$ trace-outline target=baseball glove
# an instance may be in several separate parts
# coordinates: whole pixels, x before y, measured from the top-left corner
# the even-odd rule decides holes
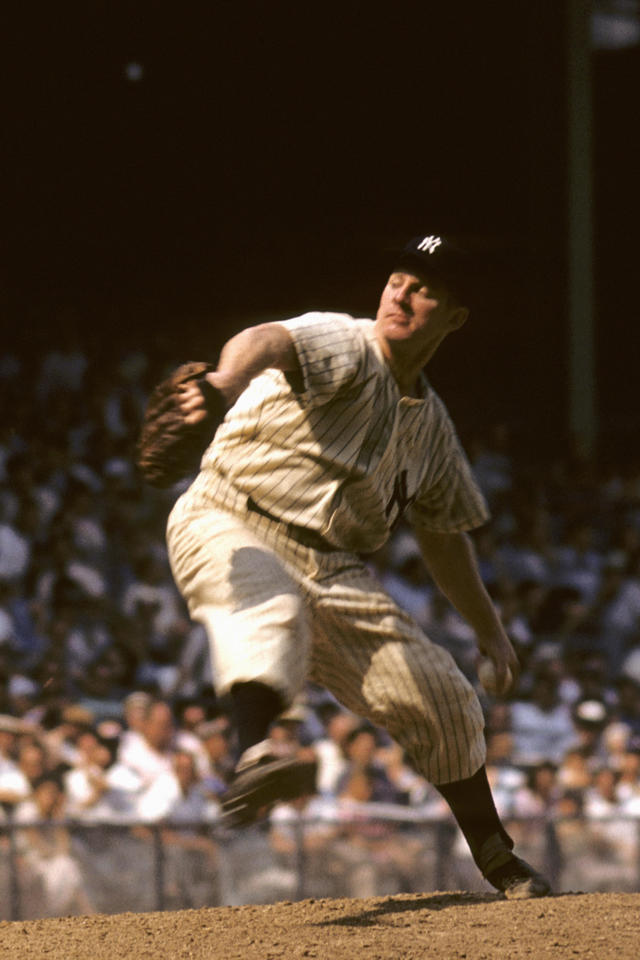
[[[154,389],[148,401],[137,446],[137,465],[146,482],[155,487],[167,488],[198,470],[202,456],[224,416],[226,407],[222,394],[205,379],[205,374],[215,369],[213,365],[202,362],[189,362],[180,366]],[[207,406],[207,417],[195,425],[187,423],[180,407],[180,386],[192,381],[198,382]]]

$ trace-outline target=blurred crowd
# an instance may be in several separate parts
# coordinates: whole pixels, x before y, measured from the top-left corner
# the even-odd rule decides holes
[[[70,823],[166,824],[166,842],[214,863],[217,851],[205,832],[184,825],[217,822],[218,801],[235,762],[234,722],[226,701],[216,699],[205,632],[190,620],[172,581],[164,544],[164,522],[177,491],[159,492],[143,486],[135,470],[135,441],[148,390],[169,368],[160,351],[105,352],[97,363],[73,339],[28,358],[8,353],[0,358],[0,759],[0,821],[21,823],[24,860],[47,889],[54,910],[91,908],[64,825]],[[539,459],[533,443],[516,452],[508,428],[498,425],[485,436],[465,438],[473,469],[492,509],[492,522],[473,536],[482,574],[523,664],[517,688],[506,701],[495,701],[479,689],[486,716],[489,767],[498,806],[504,818],[640,817],[640,466],[635,460],[601,466],[572,454]],[[291,817],[317,824],[305,833],[309,856],[330,844],[356,896],[367,892],[372,862],[415,886],[418,860],[406,835],[395,845],[370,813],[391,807],[436,820],[448,817],[437,792],[407,766],[400,750],[386,735],[341,708],[327,692],[310,685],[272,732],[317,762],[317,794],[271,814],[271,848],[284,865],[294,852]],[[366,559],[396,601],[411,612],[432,639],[448,648],[464,672],[476,686],[474,638],[469,628],[431,584],[410,529],[400,527],[383,551]],[[629,857],[622,833],[602,828],[602,856]],[[344,841],[358,818],[367,853]],[[28,824],[51,822],[51,832],[28,832]]]

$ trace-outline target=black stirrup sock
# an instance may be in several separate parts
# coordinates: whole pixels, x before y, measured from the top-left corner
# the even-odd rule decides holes
[[[272,688],[260,682],[251,681],[233,684],[230,693],[231,697],[240,753],[241,754],[248,748],[262,741],[266,738],[270,725],[284,709],[286,705],[282,696]]]
[[[468,843],[475,862],[483,872],[488,865],[487,850],[492,849],[491,861],[493,858],[493,848],[496,843],[504,850],[511,851],[514,845],[513,841],[504,828],[497,812],[486,773],[486,769],[484,765],[471,778],[435,786],[447,802],[458,824]],[[486,842],[491,839],[492,843],[486,846]]]

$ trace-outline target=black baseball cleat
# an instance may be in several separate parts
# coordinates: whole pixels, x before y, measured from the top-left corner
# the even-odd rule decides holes
[[[551,893],[551,888],[546,878],[525,861],[518,857],[512,852],[513,842],[504,831],[494,833],[487,838],[474,857],[485,879],[508,899],[528,899],[546,896]]]
[[[306,794],[313,794],[315,789],[316,763],[297,760],[295,756],[285,757],[264,754],[255,758],[242,759],[237,768],[233,781],[221,799],[223,823],[230,828],[246,826],[265,815],[276,803],[295,799]]]
[[[507,862],[484,875],[487,880],[508,899],[529,899],[546,896],[552,893],[551,888],[546,878],[525,861],[511,853],[510,858]]]

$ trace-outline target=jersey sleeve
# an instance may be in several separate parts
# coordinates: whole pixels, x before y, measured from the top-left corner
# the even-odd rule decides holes
[[[358,333],[357,325],[351,317],[341,314],[313,312],[281,322],[292,338],[300,365],[302,377],[301,389],[295,391],[303,402],[313,405],[321,405],[354,382],[363,364],[364,356],[364,341]]]
[[[472,530],[485,524],[491,517],[485,498],[475,479],[470,465],[446,410],[442,407],[440,413],[442,420],[437,467],[428,482],[424,483],[411,507],[411,520],[415,527],[438,533],[452,533]]]

